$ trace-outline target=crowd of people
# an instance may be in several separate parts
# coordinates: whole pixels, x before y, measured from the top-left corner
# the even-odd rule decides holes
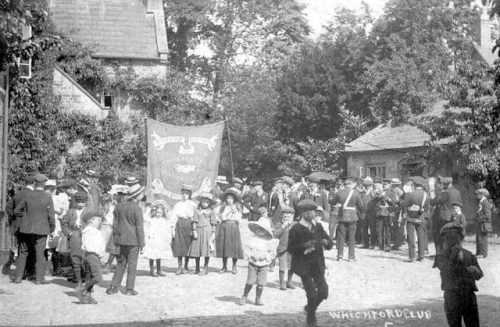
[[[145,188],[136,177],[126,177],[123,187],[116,185],[103,195],[95,172],[90,171],[80,180],[63,180],[37,173],[27,176],[25,187],[12,196],[6,208],[12,237],[12,254],[2,271],[8,271],[15,262],[16,269],[11,277],[13,283],[21,283],[23,279],[33,279],[36,285],[46,284],[45,276],[48,270],[53,276],[67,275],[69,281],[76,283],[75,292],[82,303],[98,303],[91,295],[95,285],[111,272],[113,260],[117,261],[111,284],[105,292],[110,295],[118,292],[126,269],[125,295],[136,295],[135,282],[139,256],[149,260],[151,277],[166,276],[162,261],[176,256],[178,265],[175,275],[190,274],[208,275],[211,256],[221,258],[219,273],[237,274],[237,260],[248,259],[247,279],[240,304],[245,305],[252,286],[256,284],[256,305],[264,305],[261,299],[267,276],[278,264],[280,290],[293,289],[292,276],[298,275],[306,292],[308,302],[305,308],[308,325],[314,326],[317,306],[329,295],[324,275],[325,268],[323,249],[329,250],[336,244],[338,261],[356,261],[356,243],[364,248],[385,251],[401,250],[402,243],[408,242],[408,262],[423,261],[428,251],[429,230],[436,247],[435,267],[441,269],[449,320],[462,312],[454,303],[465,303],[455,288],[448,290],[447,279],[473,278],[469,285],[483,276],[476,259],[488,255],[487,233],[491,231],[491,204],[488,191],[483,188],[477,190],[477,209],[474,217],[465,218],[460,192],[454,187],[452,177],[426,178],[419,176],[409,177],[404,184],[398,179],[383,180],[346,178],[334,182],[312,177],[296,181],[288,175],[275,180],[267,193],[261,180],[246,184],[240,178],[233,178],[231,185],[224,176],[219,176],[215,187],[209,192],[195,193],[192,185],[183,185],[180,190],[183,198],[171,207],[162,198],[146,202]],[[475,218],[477,247],[473,258],[459,245],[465,234],[466,224],[471,222]],[[241,219],[247,219],[252,236],[243,243],[240,231]],[[460,273],[450,274],[450,264],[470,272],[467,276]],[[194,270],[189,267],[190,258],[195,260]],[[348,248],[348,257],[344,258],[345,244]],[[107,262],[100,264],[107,252]],[[203,268],[199,264],[203,256]]]

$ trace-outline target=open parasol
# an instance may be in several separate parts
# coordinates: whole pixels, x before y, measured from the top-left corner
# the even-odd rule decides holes
[[[314,172],[307,176],[307,179],[312,182],[327,181],[331,181],[335,180],[335,176],[331,174],[324,172]]]

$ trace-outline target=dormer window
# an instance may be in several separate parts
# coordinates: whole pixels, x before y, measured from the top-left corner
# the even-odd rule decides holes
[[[103,95],[101,98],[101,104],[102,104],[104,108],[111,109],[113,105],[113,100],[114,96],[113,95],[109,90],[105,90],[103,93]]]

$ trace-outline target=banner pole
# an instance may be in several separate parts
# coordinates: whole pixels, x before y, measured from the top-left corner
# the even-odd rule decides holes
[[[234,179],[234,167],[232,151],[232,147],[230,134],[229,121],[227,116],[225,113],[225,119],[227,131],[228,141],[229,147],[229,151],[231,167],[231,175],[233,181]]]

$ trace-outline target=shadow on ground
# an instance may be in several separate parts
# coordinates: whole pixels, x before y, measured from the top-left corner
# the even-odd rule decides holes
[[[352,311],[338,311],[326,312],[319,310],[318,315],[318,326],[365,327],[379,326],[410,327],[440,327],[447,326],[443,310],[443,298],[438,298],[416,303],[411,306],[401,307],[373,308],[368,310]],[[145,322],[135,321],[123,323],[97,324],[85,324],[85,326],[106,326],[127,327],[138,326],[201,327],[219,326],[224,327],[255,327],[259,326],[270,327],[294,327],[305,326],[305,314],[301,312],[284,314],[266,314],[250,310],[241,315],[205,316],[179,318]],[[500,297],[480,295],[478,299],[481,323],[481,327],[498,327],[500,316],[498,309],[500,305]],[[226,297],[220,301],[236,302],[237,297]],[[67,325],[71,326],[84,326],[82,325]]]

